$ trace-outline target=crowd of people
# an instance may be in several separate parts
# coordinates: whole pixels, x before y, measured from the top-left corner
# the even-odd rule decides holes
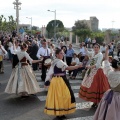
[[[61,120],[66,119],[65,115],[70,114],[75,112],[76,108],[74,93],[73,92],[67,76],[68,73],[69,78],[73,80],[77,78],[75,77],[80,74],[77,73],[81,73],[83,79],[81,85],[79,92],[79,97],[87,101],[93,102],[93,105],[90,107],[94,107],[97,109],[93,118],[95,120],[119,120],[120,116],[119,112],[120,108],[119,97],[120,99],[120,70],[119,53],[119,49],[116,57],[114,54],[115,46],[113,41],[107,45],[104,42],[101,47],[94,39],[93,46],[89,52],[87,43],[91,40],[86,39],[86,41],[79,44],[79,54],[77,54],[73,47],[74,46],[70,43],[67,45],[63,40],[58,44],[54,44],[43,37],[37,37],[26,35],[25,34],[24,39],[19,36],[14,36],[9,34],[5,34],[0,36],[0,74],[4,74],[4,59],[10,60],[12,68],[12,72],[5,89],[5,92],[9,94],[16,94],[22,97],[27,97],[30,95],[34,95],[38,92],[40,92],[40,88],[38,84],[35,76],[34,71],[41,69],[41,79],[44,83],[45,88],[48,88],[48,91],[45,106],[44,112],[49,115],[57,116],[53,120]]]

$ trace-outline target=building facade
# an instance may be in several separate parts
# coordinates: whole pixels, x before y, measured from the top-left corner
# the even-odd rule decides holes
[[[98,31],[99,25],[99,20],[94,16],[89,18],[91,19],[89,20],[80,20],[83,21],[87,24],[91,31]]]

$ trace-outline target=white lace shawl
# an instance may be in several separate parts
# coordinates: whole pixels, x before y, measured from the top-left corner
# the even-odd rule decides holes
[[[27,61],[28,59],[31,64],[32,64],[33,59],[31,58],[27,52],[23,51],[18,51],[20,52],[16,52],[16,53],[18,57],[19,61],[24,57],[28,58],[27,59]]]
[[[68,66],[66,63],[59,59],[55,59],[55,61],[54,59],[49,70],[48,69],[48,73],[47,73],[45,81],[49,81],[48,80],[50,81],[51,80],[54,73],[54,68],[55,64],[57,67],[62,69],[62,71],[66,71],[65,70]]]
[[[112,67],[111,68],[110,64],[108,60],[105,60],[103,63],[103,69],[105,74],[107,75],[110,86],[113,88],[117,87],[120,83],[120,71],[114,71]]]

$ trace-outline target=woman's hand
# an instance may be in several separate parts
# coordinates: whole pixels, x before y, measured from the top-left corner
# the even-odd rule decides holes
[[[90,69],[92,67],[89,65],[85,67],[88,69]]]
[[[79,68],[83,67],[82,66],[82,64],[79,64]]]
[[[87,69],[91,69],[95,68],[95,65],[91,65],[93,66],[86,66]]]
[[[48,88],[49,86],[44,85],[44,88]]]

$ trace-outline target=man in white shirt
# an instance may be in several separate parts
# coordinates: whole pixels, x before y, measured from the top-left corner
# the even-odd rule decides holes
[[[37,53],[37,55],[38,59],[39,59],[43,58],[42,65],[42,73],[41,77],[42,81],[45,81],[46,76],[47,68],[44,64],[44,61],[48,58],[50,58],[50,50],[47,46],[47,42],[44,38],[44,40],[42,40],[42,47],[40,48],[39,49]]]
[[[7,53],[7,52],[1,44],[1,40],[0,43],[0,74],[3,74],[4,72],[3,67],[4,69],[3,65],[3,61],[4,57]]]
[[[80,61],[81,63],[84,58],[86,54],[86,52],[84,47],[81,43],[80,46],[80,52],[81,56]]]

